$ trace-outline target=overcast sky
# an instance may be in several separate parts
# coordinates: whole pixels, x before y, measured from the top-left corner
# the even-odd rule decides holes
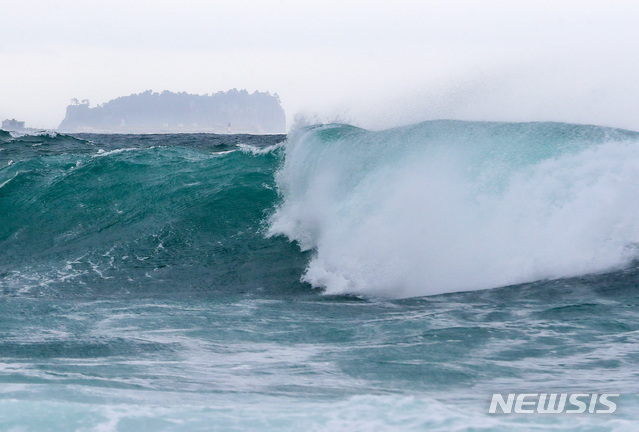
[[[233,88],[278,92],[290,123],[297,112],[323,121],[340,120],[375,129],[438,118],[521,121],[546,120],[601,124],[639,130],[639,1],[492,0],[472,1],[374,1],[216,1],[66,0],[62,1],[0,0],[0,117],[25,120],[28,126],[55,128],[63,118],[70,98],[90,99],[92,106],[117,97],[150,89],[210,93]]]

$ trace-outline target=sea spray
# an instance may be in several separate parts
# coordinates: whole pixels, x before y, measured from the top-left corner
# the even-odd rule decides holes
[[[285,147],[285,161],[276,178],[282,202],[270,219],[270,235],[283,234],[298,242],[302,250],[316,250],[302,279],[333,294],[350,293],[398,298],[496,287],[544,279],[580,275],[625,266],[636,257],[639,227],[639,134],[606,128],[550,123],[507,124],[436,121],[376,133],[342,125],[315,126],[292,132]]]

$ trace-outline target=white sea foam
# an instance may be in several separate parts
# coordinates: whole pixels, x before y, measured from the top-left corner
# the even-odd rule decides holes
[[[148,430],[149,423],[157,431],[259,430],[332,432],[405,431],[457,431],[480,430],[502,431],[523,430],[529,431],[550,430],[603,430],[622,431],[633,430],[633,418],[598,416],[491,416],[458,400],[443,402],[427,397],[395,395],[362,395],[325,401],[297,400],[263,395],[259,397],[227,395],[223,398],[211,396],[201,401],[189,396],[147,392],[143,395],[149,400],[139,403],[118,402],[109,404],[69,402],[62,402],[53,398],[26,401],[6,398],[0,402],[0,413],[6,425],[20,425],[6,430],[78,430],[95,432]],[[118,390],[117,396],[108,390],[96,390],[96,394],[119,400],[139,396],[135,392]],[[20,390],[16,385],[11,385],[12,389]],[[33,415],[34,409],[42,415]]]
[[[224,156],[228,154],[234,153],[238,150],[225,150],[227,151],[222,151],[213,153],[212,156],[215,157],[220,157]]]
[[[240,143],[237,146],[243,153],[248,154],[255,155],[255,156],[267,154],[272,152],[280,148],[284,145],[284,141],[276,144],[264,147],[258,147]]]
[[[554,125],[510,125],[506,132],[494,124],[437,123],[377,133],[340,126],[317,128],[293,133],[286,145],[286,160],[276,179],[283,201],[271,219],[270,235],[284,234],[304,248],[316,250],[303,279],[329,293],[352,293],[389,297],[407,297],[488,288],[530,281],[579,275],[628,265],[636,257],[639,234],[639,142],[630,134],[616,137],[614,132]],[[583,138],[592,132],[600,138]]]
[[[106,151],[103,149],[98,149],[97,153],[92,156],[92,157],[96,158],[97,157],[103,157],[121,153],[126,152],[136,151],[140,151],[151,148],[151,149],[156,147],[153,146],[152,147],[142,148],[135,147],[131,148],[122,148]]]

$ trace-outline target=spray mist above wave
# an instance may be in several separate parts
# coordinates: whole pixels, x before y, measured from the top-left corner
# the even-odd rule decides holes
[[[353,293],[376,296],[405,297],[489,288],[543,279],[574,276],[627,265],[636,258],[639,229],[639,133],[592,126],[545,123],[510,124],[436,121],[376,133],[343,125],[316,126],[292,132],[285,147],[285,161],[276,178],[282,201],[270,221],[269,235],[285,234],[304,250],[316,251],[302,279],[332,294]]]

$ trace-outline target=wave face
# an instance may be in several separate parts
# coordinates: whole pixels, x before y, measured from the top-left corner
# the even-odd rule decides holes
[[[536,280],[574,276],[625,266],[638,256],[639,229],[639,133],[598,127],[550,123],[507,124],[436,121],[376,133],[344,125],[316,126],[290,134],[285,150],[285,162],[275,178],[283,201],[270,219],[270,235],[283,234],[298,242],[302,250],[316,250],[302,279],[333,294],[350,293],[398,298],[504,286]]]
[[[0,276],[0,292],[40,295],[119,295],[142,294],[191,295],[199,291],[229,293],[262,289],[268,285],[280,291],[300,287],[299,277],[307,259],[282,238],[274,242],[262,235],[262,223],[267,210],[273,208],[277,199],[273,178],[281,157],[271,151],[284,136],[238,136],[198,135],[90,136],[91,140],[59,134],[13,137],[1,146],[0,157]]]

